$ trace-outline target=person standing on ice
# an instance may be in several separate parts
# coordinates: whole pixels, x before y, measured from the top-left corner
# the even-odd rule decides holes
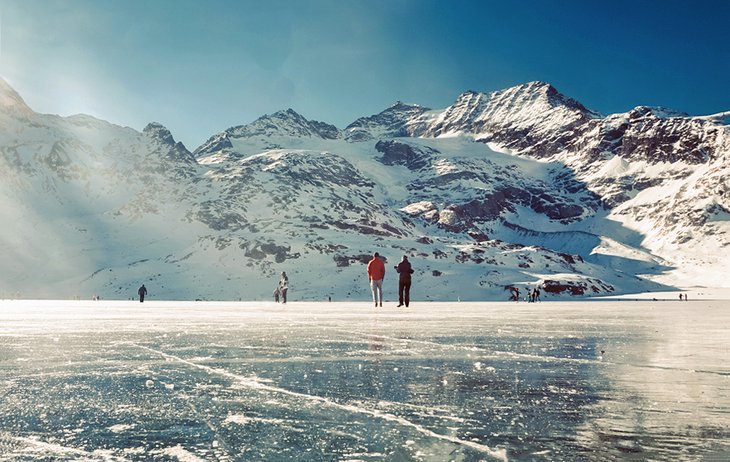
[[[410,263],[404,254],[402,261],[398,265],[394,267],[399,274],[399,302],[398,307],[405,305],[407,307],[409,306],[410,296],[409,296],[411,284],[411,274],[414,273]]]
[[[144,302],[144,299],[147,293],[147,290],[144,284],[142,284],[140,288],[138,290],[139,299],[140,303]]]
[[[284,304],[285,304],[287,300],[288,282],[288,277],[285,272],[281,272],[281,277],[279,283],[279,289],[283,305]]]
[[[373,302],[375,303],[375,307],[382,306],[382,287],[385,271],[385,267],[383,261],[380,257],[378,252],[375,252],[372,259],[369,262],[367,266],[367,271],[373,298]]]

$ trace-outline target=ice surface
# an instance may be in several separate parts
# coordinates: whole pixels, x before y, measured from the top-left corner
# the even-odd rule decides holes
[[[692,299],[688,302],[642,300],[533,303],[413,303],[409,309],[387,307],[375,309],[364,303],[254,303],[5,301],[0,306],[0,460],[177,461],[342,461],[623,460],[728,460],[730,450],[730,301]]]

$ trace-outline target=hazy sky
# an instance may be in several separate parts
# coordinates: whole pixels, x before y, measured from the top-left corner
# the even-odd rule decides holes
[[[258,0],[0,0],[0,73],[37,112],[67,115],[85,113],[140,130],[150,121],[160,122],[191,150],[220,130],[250,122],[262,115],[291,107],[308,118],[331,123],[342,128],[359,117],[377,113],[399,100],[439,109],[450,105],[463,90],[491,91],[534,80],[547,81],[592,109],[603,113],[624,112],[638,105],[661,105],[696,115],[730,111],[730,1],[612,0],[608,2],[577,1],[481,0]]]

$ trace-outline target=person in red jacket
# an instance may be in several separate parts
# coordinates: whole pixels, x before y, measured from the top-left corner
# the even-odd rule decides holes
[[[377,251],[375,252],[372,259],[367,266],[367,271],[372,293],[373,301],[376,307],[382,307],[382,284],[385,272],[385,266]]]

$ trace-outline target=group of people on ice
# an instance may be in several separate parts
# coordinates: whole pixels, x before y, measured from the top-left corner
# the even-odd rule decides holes
[[[524,300],[528,302],[536,302],[540,301],[540,290],[538,286],[532,289],[525,287],[526,293]],[[520,288],[513,286],[509,287],[511,294],[510,301],[520,301]]]
[[[385,266],[384,261],[380,256],[378,252],[374,252],[372,259],[368,262],[367,269],[367,273],[373,300],[375,307],[382,307],[383,297],[383,282],[385,274]],[[408,259],[407,256],[403,256],[402,261],[397,265],[393,267],[399,275],[398,291],[399,297],[399,302],[398,307],[404,306],[408,307],[410,303],[410,298],[411,276],[414,272]],[[274,301],[278,303],[286,303],[289,281],[286,272],[282,272],[281,277],[277,286],[273,292]]]
[[[367,266],[367,272],[372,294],[373,301],[376,307],[382,307],[383,295],[382,289],[385,272],[385,264],[378,252],[375,252],[372,257]],[[398,286],[399,302],[398,307],[404,306],[408,307],[410,302],[410,298],[411,276],[414,272],[408,259],[407,256],[403,256],[402,261],[397,265],[393,267],[399,275],[399,282]]]

